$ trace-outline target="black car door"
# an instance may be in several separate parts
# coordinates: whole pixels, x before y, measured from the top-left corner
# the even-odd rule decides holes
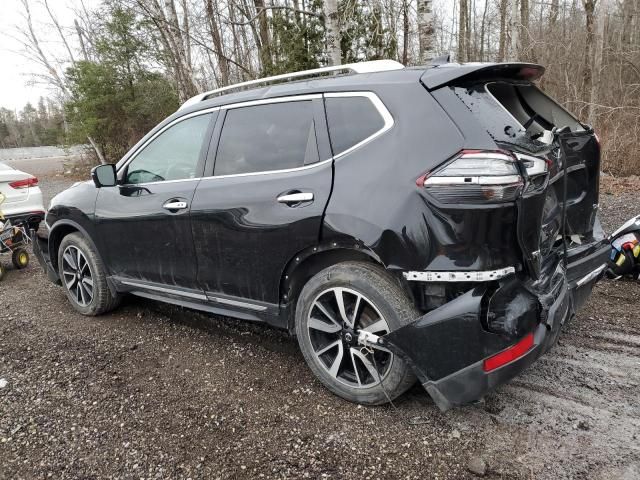
[[[118,170],[119,186],[100,189],[96,204],[95,214],[101,251],[106,253],[106,260],[110,273],[127,285],[134,287],[141,283],[163,285],[188,289],[197,289],[195,252],[191,233],[190,208],[196,186],[202,175],[208,146],[217,112],[204,111],[178,118],[161,129],[136,151],[125,165]]]
[[[278,304],[279,283],[286,264],[301,250],[317,244],[321,228],[323,211],[329,199],[332,181],[332,163],[321,95],[305,95],[226,106],[221,111],[207,165],[206,177],[199,183],[192,204],[192,226],[198,266],[198,281],[210,300],[250,308],[260,309],[263,303]],[[233,298],[249,299],[248,303]]]

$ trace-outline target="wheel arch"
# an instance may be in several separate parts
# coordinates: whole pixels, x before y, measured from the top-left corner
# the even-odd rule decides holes
[[[48,245],[50,262],[56,273],[58,269],[58,254],[59,248],[63,239],[70,234],[78,232],[88,241],[103,265],[107,266],[100,252],[92,238],[86,229],[78,223],[72,220],[67,219],[63,219],[56,222],[51,229],[49,233]],[[108,280],[108,286],[114,295],[116,291],[112,282]]]
[[[379,257],[371,250],[357,241],[351,242],[329,242],[310,247],[300,252],[289,261],[282,275],[280,285],[280,298],[285,307],[287,329],[292,333],[295,328],[295,309],[298,297],[303,287],[311,278],[322,270],[336,264],[349,261],[355,261],[374,264],[386,268]]]

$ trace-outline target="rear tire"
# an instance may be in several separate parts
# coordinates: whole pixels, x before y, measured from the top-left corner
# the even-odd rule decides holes
[[[413,303],[395,279],[379,266],[356,262],[345,262],[323,270],[310,279],[301,291],[296,306],[295,323],[297,339],[307,364],[320,381],[333,393],[351,402],[370,405],[384,404],[402,394],[414,384],[416,379],[410,367],[398,356],[387,351],[377,349],[372,353],[365,350],[357,342],[357,332],[364,329],[379,336],[397,329],[416,319],[420,315]]]
[[[6,273],[6,268],[0,262],[0,282],[5,277]]]
[[[90,242],[78,232],[67,235],[63,238],[58,251],[58,265],[59,275],[68,298],[74,309],[83,315],[92,316],[97,316],[115,309],[120,303],[120,295],[113,295],[107,284],[106,269]]]

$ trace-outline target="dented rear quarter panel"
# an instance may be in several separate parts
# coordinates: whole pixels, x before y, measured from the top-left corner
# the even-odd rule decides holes
[[[335,161],[335,170],[333,192],[326,211],[323,230],[323,240],[354,240],[372,251],[387,268],[398,270],[485,270],[513,265],[519,261],[516,230],[516,209],[514,204],[460,207],[456,205],[440,205],[415,183],[418,177],[438,166],[464,148],[496,148],[495,142],[474,123],[464,130],[464,134],[439,103],[418,81],[399,89],[392,85],[379,87],[375,90],[394,118],[394,125],[388,132]],[[451,107],[464,112],[464,105],[459,101]],[[451,102],[445,98],[447,108]]]

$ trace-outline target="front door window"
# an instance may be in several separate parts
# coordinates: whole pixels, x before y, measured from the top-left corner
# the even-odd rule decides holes
[[[136,184],[194,178],[198,176],[198,168],[201,147],[211,119],[212,114],[209,113],[188,118],[173,125],[159,135],[143,148],[128,165],[124,184]]]

